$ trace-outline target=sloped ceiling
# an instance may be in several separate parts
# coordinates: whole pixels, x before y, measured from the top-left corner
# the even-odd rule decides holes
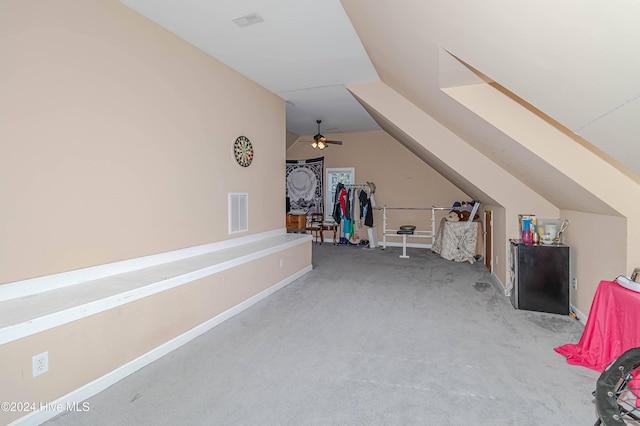
[[[444,176],[453,184],[474,200],[481,200],[486,205],[499,205],[499,203],[486,193],[472,183],[460,173],[454,169],[427,150],[421,145],[415,142],[412,138],[408,136],[392,122],[365,103],[362,104],[369,113],[385,130],[389,134],[401,143],[415,155],[427,164]]]
[[[525,4],[505,1],[478,2],[467,0],[454,2],[438,1],[425,2],[408,0],[341,0],[381,80],[439,121],[478,150],[559,207],[584,211],[611,212],[609,208],[574,182],[440,90],[456,78],[455,69],[446,66],[450,54],[482,73],[485,79],[496,83],[567,130],[584,137],[584,141],[614,158],[637,175],[640,170],[640,145],[632,141],[640,131],[640,120],[633,120],[640,111],[640,56],[633,54],[640,41],[640,33],[633,25],[633,17],[640,16],[640,4],[628,2],[563,2],[543,1]],[[446,176],[455,182],[457,176]]]
[[[640,56],[636,54],[640,39],[636,21],[640,13],[640,3],[624,1],[598,2],[565,2],[541,1],[524,5],[506,1],[478,2],[466,0],[454,2],[380,1],[373,5],[363,0],[342,0],[344,5],[381,79],[423,107],[430,106],[437,97],[439,78],[437,58],[432,54],[434,49],[443,48],[450,52],[608,154],[616,158],[636,173],[640,173],[640,145],[633,140],[640,130],[640,120],[634,119],[640,112]],[[435,114],[441,109],[430,107]]]
[[[411,0],[253,0],[183,1],[119,0],[287,100],[287,144],[295,140],[295,134],[311,135],[316,132],[315,119],[323,119],[324,134],[369,130],[381,127],[391,134],[397,131],[393,124],[362,107],[347,91],[346,86],[380,80],[505,170],[559,208],[606,214],[615,214],[609,206],[566,175],[494,125],[444,91],[450,86],[490,82],[524,105],[542,114],[578,142],[599,153],[612,165],[640,182],[640,145],[633,140],[640,132],[640,72],[640,33],[635,22],[640,13],[640,3],[625,0],[556,2],[551,0],[525,3],[502,0],[477,1]],[[483,193],[456,171],[414,146],[414,152],[471,195]],[[231,20],[252,12],[260,13],[265,22],[240,29]],[[476,76],[464,71],[460,64],[476,71]],[[411,150],[412,141],[402,141]]]

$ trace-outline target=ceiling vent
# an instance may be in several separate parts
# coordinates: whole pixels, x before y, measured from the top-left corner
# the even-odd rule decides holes
[[[262,17],[256,13],[252,13],[232,20],[234,23],[240,27],[245,27],[251,25],[260,23],[264,21]]]

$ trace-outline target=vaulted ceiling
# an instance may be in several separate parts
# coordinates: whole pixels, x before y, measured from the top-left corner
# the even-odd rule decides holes
[[[640,37],[635,20],[640,14],[640,3],[623,0],[558,2],[546,0],[526,4],[501,0],[482,2],[469,0],[449,1],[397,0],[238,0],[157,2],[150,0],[120,0],[126,4],[287,100],[287,129],[305,136],[316,132],[315,119],[322,119],[325,135],[382,128],[392,134],[395,126],[347,90],[351,87],[381,81],[502,168],[560,208],[607,213],[612,210],[556,164],[518,140],[518,132],[507,110],[504,115],[485,113],[477,102],[479,91],[472,96],[464,87],[490,87],[546,122],[636,181],[640,172],[640,145],[634,140],[640,132],[640,57],[637,53]],[[446,177],[468,188],[469,195],[483,195],[481,189],[465,183],[457,171],[450,170],[421,147],[413,147],[413,151]],[[232,19],[244,17],[246,21],[264,21],[239,28]],[[566,156],[568,151],[559,149],[557,156]]]
[[[637,181],[640,170],[640,145],[633,140],[640,130],[640,106],[640,79],[633,77],[640,72],[640,57],[632,53],[640,41],[640,32],[632,24],[633,16],[640,16],[640,4],[627,2],[564,2],[542,1],[525,5],[506,1],[479,2],[469,1],[447,2],[443,1],[379,0],[373,4],[364,0],[341,0],[381,80],[482,153],[558,207],[596,213],[612,213],[611,209],[579,183],[568,177],[562,167],[555,166],[521,143],[512,127],[518,125],[508,113],[502,114],[506,122],[492,121],[477,108],[465,101],[464,89],[476,86],[490,86],[546,122]],[[559,148],[556,156],[566,156],[565,150]],[[539,132],[540,142],[545,142],[545,132]],[[491,99],[478,98],[489,104]]]

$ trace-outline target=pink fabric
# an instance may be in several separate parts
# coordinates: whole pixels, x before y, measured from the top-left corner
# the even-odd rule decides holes
[[[577,344],[568,344],[555,348],[555,351],[565,356],[569,364],[581,365],[602,372],[610,363],[629,349],[640,346],[640,293],[627,289],[612,281],[601,281],[594,296],[587,323],[580,340]]]

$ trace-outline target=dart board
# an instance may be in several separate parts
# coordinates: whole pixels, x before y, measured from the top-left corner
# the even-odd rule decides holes
[[[252,163],[254,152],[252,145],[250,141],[247,137],[243,136],[239,136],[234,143],[234,155],[235,159],[240,166],[244,167],[248,167]]]

